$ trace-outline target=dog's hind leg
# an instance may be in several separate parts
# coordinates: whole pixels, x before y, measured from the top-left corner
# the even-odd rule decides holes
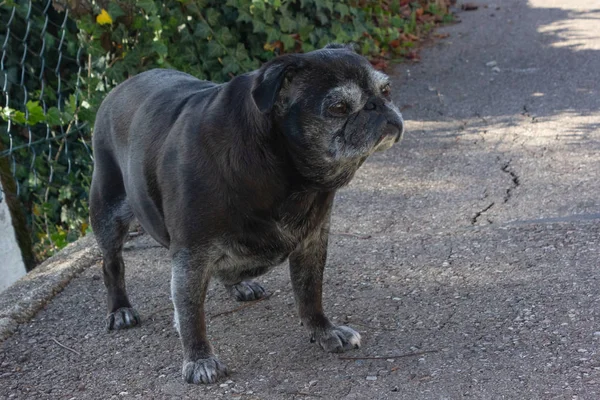
[[[121,171],[113,160],[111,154],[95,148],[95,165],[90,192],[90,220],[97,241],[103,256],[103,274],[108,296],[108,314],[106,325],[108,330],[129,328],[140,324],[140,318],[136,310],[132,308],[126,292],[124,272],[125,268],[122,256],[123,244],[128,233],[129,224],[133,219],[133,214],[131,208],[127,202]]]
[[[224,285],[230,294],[238,301],[248,301],[257,300],[262,298],[266,296],[267,294],[263,286],[259,283],[255,281],[251,280],[247,280],[231,285]]]

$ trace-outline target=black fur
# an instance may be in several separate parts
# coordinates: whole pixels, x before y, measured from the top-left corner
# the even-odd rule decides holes
[[[129,223],[135,216],[149,234],[168,249],[173,259],[172,289],[176,325],[181,337],[184,356],[183,376],[188,382],[210,383],[227,374],[227,369],[214,355],[206,337],[203,303],[209,280],[213,276],[222,281],[238,300],[252,300],[266,295],[259,283],[248,281],[289,258],[291,277],[301,319],[315,341],[328,351],[340,352],[359,345],[361,336],[350,328],[333,326],[324,314],[321,302],[322,277],[326,259],[330,214],[336,189],[348,183],[364,160],[375,150],[389,147],[400,138],[403,128],[401,115],[388,97],[381,92],[387,78],[373,70],[367,60],[345,47],[332,47],[301,55],[286,55],[270,61],[257,71],[234,78],[230,83],[218,85],[172,70],[152,70],[133,77],[114,89],[103,102],[97,115],[93,140],[95,164],[90,196],[91,221],[104,258],[104,274],[108,295],[108,329],[133,327],[141,321],[128,300],[125,287],[122,247]],[[347,115],[335,115],[332,106],[341,101],[348,105]]]

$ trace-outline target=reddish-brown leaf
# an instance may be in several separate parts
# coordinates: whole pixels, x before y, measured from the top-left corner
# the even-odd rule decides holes
[[[395,48],[399,47],[400,45],[400,40],[398,39],[391,41],[389,44],[390,47]]]
[[[420,55],[415,51],[411,51],[407,53],[406,57],[414,62],[419,62],[420,60]]]
[[[387,69],[388,65],[387,61],[385,59],[381,58],[371,59],[371,63],[375,69],[383,71]]]

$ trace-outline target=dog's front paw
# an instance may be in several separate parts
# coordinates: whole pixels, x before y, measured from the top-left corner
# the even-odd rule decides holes
[[[139,325],[141,322],[139,315],[136,310],[132,308],[124,307],[125,308],[120,308],[113,312],[108,315],[106,319],[106,326],[107,330],[117,330],[129,328]]]
[[[227,376],[228,372],[227,367],[214,356],[210,357],[193,361],[184,361],[182,371],[183,377],[188,383],[201,384],[208,384],[217,382],[221,378]]]
[[[237,284],[227,286],[227,288],[230,293],[236,300],[241,301],[248,301],[257,300],[262,298],[266,296],[266,292],[264,288],[258,282],[252,281],[243,281]]]
[[[348,350],[359,348],[361,337],[359,333],[346,326],[338,326],[322,330],[318,330],[314,332],[311,338],[311,342],[317,342],[325,351],[336,353],[341,353]]]

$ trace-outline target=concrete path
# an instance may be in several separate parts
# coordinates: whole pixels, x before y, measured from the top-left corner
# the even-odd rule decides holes
[[[86,269],[0,346],[0,398],[73,399],[142,398],[337,399],[600,399],[600,57],[600,4],[594,0],[505,0],[496,2],[478,1],[479,10],[459,13],[463,22],[439,31],[451,34],[422,53],[423,63],[395,67],[395,95],[408,121],[408,135],[402,145],[369,160],[350,187],[338,193],[325,288],[326,308],[333,319],[357,328],[363,336],[363,348],[346,356],[365,358],[350,361],[322,351],[308,339],[296,316],[286,267],[276,269],[262,280],[274,294],[270,299],[230,313],[239,306],[217,284],[211,288],[208,301],[209,332],[217,353],[233,372],[229,381],[210,386],[188,386],[181,381],[181,349],[173,327],[169,291],[169,263],[166,252],[145,235],[130,241],[126,250],[128,290],[144,321],[140,328],[118,333],[103,332],[105,297],[99,262]]]

